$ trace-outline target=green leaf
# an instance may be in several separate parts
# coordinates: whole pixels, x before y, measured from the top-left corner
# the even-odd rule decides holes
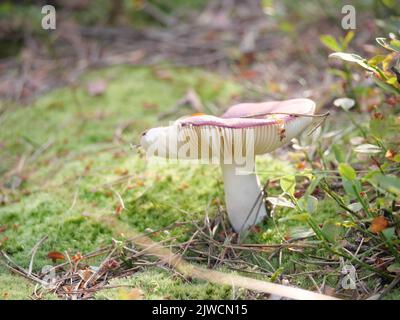
[[[395,76],[391,77],[386,80],[386,84],[387,83],[391,85],[395,85],[397,82],[397,78],[398,77]]]
[[[348,195],[352,198],[356,198],[357,199],[360,192],[362,191],[361,184],[358,180],[350,181],[346,179],[344,179],[342,183],[343,183],[343,187]]]
[[[353,31],[349,31],[346,35],[343,41],[343,46],[345,50],[350,42],[351,42],[355,35],[355,32]]]
[[[368,60],[368,64],[374,66],[376,66],[384,61],[386,57],[385,55],[377,55],[372,58]]]
[[[295,220],[293,221],[307,222],[309,220],[310,216],[310,214],[306,213],[299,213],[301,214],[297,214],[290,216],[279,219],[280,222],[288,221]]]
[[[398,154],[394,156],[393,161],[397,162],[398,164],[400,161],[400,154]]]
[[[378,138],[382,138],[387,134],[388,130],[388,126],[387,122],[381,119],[371,119],[369,122],[369,127],[372,135]]]
[[[396,52],[400,52],[400,41],[398,40],[391,40],[389,43],[386,38],[376,38],[376,41],[383,47],[389,50],[396,51]]]
[[[335,242],[340,236],[343,230],[340,226],[339,226],[333,221],[327,221],[323,226],[321,230],[322,234],[323,234],[324,238],[330,242]]]
[[[320,176],[316,176],[318,177],[312,178],[311,182],[306,191],[304,195],[304,197],[306,197],[312,194],[322,179],[324,177]]]
[[[400,272],[400,263],[395,263],[391,264],[391,265],[387,267],[387,271],[391,273],[395,273],[399,274]]]
[[[336,52],[329,55],[329,58],[337,58],[346,61],[359,63],[357,62],[363,62],[365,59],[358,55],[349,53],[341,52]]]
[[[360,56],[359,55],[341,52],[337,52],[329,55],[329,58],[337,58],[346,61],[350,62],[354,62],[358,64],[364,68],[368,70],[376,73],[376,70],[370,66],[368,65],[368,61]]]
[[[356,203],[349,204],[347,207],[354,212],[358,212],[359,211],[363,208],[361,204],[358,202],[354,202]]]
[[[320,37],[320,41],[327,47],[333,51],[341,51],[342,49],[340,45],[339,45],[334,37],[330,35],[321,35]]]
[[[382,67],[383,71],[388,71],[390,67],[392,64],[393,59],[394,59],[393,55],[389,54],[388,54],[384,60],[382,62]]]
[[[376,38],[376,42],[383,47],[386,48],[388,47],[387,39],[382,37],[378,37],[380,38]]]
[[[307,212],[311,214],[312,213],[313,213],[317,210],[318,204],[318,199],[316,197],[312,196],[308,196],[307,199]]]
[[[384,90],[390,93],[395,94],[399,94],[400,92],[400,90],[386,83],[386,82],[374,77],[373,79],[376,84]]]
[[[354,151],[358,153],[373,154],[381,153],[383,150],[378,146],[370,144],[363,144],[354,148]]]
[[[369,170],[365,175],[364,173],[363,179],[367,181],[371,180],[372,179],[377,175],[380,175],[381,173],[379,169],[375,169],[377,170]]]
[[[338,163],[341,163],[345,161],[345,154],[342,148],[335,144],[332,146],[332,150]]]
[[[396,0],[382,0],[382,3],[389,8],[391,8],[391,9],[395,8],[396,4]]]
[[[273,282],[278,278],[279,278],[281,274],[282,274],[285,269],[284,267],[280,267],[271,275],[270,280],[272,282]]]
[[[400,179],[394,176],[384,175],[376,175],[375,178],[382,188],[390,192],[400,195]]]
[[[301,226],[297,226],[290,229],[289,228],[288,234],[291,239],[291,240],[300,239],[307,237],[314,236],[315,234],[315,232],[311,229],[308,227]]]
[[[344,163],[340,163],[338,167],[339,173],[343,178],[347,178],[346,179],[351,181],[356,179],[357,175],[354,169],[348,164]]]
[[[387,241],[391,241],[393,238],[395,232],[395,228],[393,227],[389,227],[391,228],[387,228],[381,231],[383,235]]]
[[[392,48],[398,52],[400,52],[400,40],[396,39],[392,39],[394,40],[391,40],[390,44],[391,48]]]
[[[295,206],[293,203],[282,197],[267,197],[266,200],[272,204],[272,205],[277,206],[293,208],[295,208]]]
[[[290,176],[285,176],[280,179],[280,185],[283,191],[290,195],[290,196],[294,196],[295,188],[296,184],[295,177],[294,175],[288,175]]]

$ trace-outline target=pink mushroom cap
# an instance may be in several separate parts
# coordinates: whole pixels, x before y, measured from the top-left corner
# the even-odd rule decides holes
[[[299,98],[283,101],[276,101],[256,103],[243,103],[232,106],[220,117],[208,115],[202,115],[192,116],[179,120],[179,123],[184,126],[188,125],[197,126],[211,126],[236,129],[250,128],[255,127],[285,123],[290,121],[301,115],[312,115],[315,110],[315,104],[312,100]]]

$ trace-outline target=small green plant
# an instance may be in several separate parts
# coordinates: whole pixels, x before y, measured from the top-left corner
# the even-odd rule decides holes
[[[337,52],[342,52],[347,50],[355,35],[354,31],[350,31],[343,37],[335,38],[331,35],[321,35],[320,38],[321,43],[326,47],[332,51]],[[343,70],[337,68],[333,68],[328,70],[333,74],[343,79],[345,84],[345,88],[346,96],[350,97],[355,99],[356,95],[353,83],[353,78],[351,70],[349,65],[346,62],[343,66]]]
[[[375,83],[385,91],[392,94],[400,94],[400,72],[399,68],[400,62],[400,40],[396,39],[387,40],[386,38],[377,38],[376,41],[383,47],[390,51],[386,54],[376,55],[369,59],[364,58],[356,54],[343,52],[337,52],[333,53],[328,57],[334,58],[338,58],[349,62],[356,63],[362,67],[370,73]],[[332,49],[336,48],[337,51],[341,51],[339,46],[331,46]]]

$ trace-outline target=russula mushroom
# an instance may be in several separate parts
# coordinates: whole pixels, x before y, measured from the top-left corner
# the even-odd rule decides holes
[[[171,159],[194,159],[204,163],[220,164],[223,175],[226,207],[231,224],[237,233],[247,229],[261,220],[267,214],[258,178],[255,172],[255,156],[270,152],[280,147],[298,135],[312,123],[316,103],[308,99],[290,99],[292,100],[257,103],[243,103],[231,107],[220,117],[208,115],[195,115],[179,119],[170,126],[154,128],[142,134],[141,143],[149,155],[153,155]]]

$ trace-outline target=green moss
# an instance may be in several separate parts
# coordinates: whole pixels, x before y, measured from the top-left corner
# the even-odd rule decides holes
[[[231,96],[241,90],[236,84],[199,70],[175,69],[165,66],[161,69],[168,79],[163,79],[158,74],[160,69],[128,67],[117,67],[90,73],[81,79],[81,87],[60,89],[42,97],[29,106],[17,107],[3,118],[0,142],[5,146],[0,149],[0,157],[5,160],[0,169],[3,173],[10,171],[24,154],[26,159],[23,169],[23,182],[14,189],[4,188],[0,190],[7,198],[8,203],[0,207],[0,226],[8,225],[1,235],[2,250],[6,251],[18,265],[28,267],[31,248],[44,236],[48,237],[36,254],[34,271],[40,271],[42,267],[51,263],[46,254],[51,251],[67,251],[72,254],[78,251],[86,253],[111,242],[112,232],[107,226],[94,222],[90,217],[94,215],[114,215],[116,207],[120,204],[115,192],[121,194],[128,208],[122,212],[121,219],[140,230],[165,226],[177,220],[192,220],[202,216],[208,203],[223,191],[219,169],[197,166],[151,163],[130,148],[128,144],[137,142],[141,131],[156,124],[156,115],[173,107],[189,88],[195,88],[206,106],[210,103],[224,105],[228,103]],[[1,292],[9,292],[9,297],[26,298],[31,287],[17,276],[10,274],[4,268],[0,284]],[[97,79],[107,79],[107,89],[102,96],[92,97],[86,92],[86,84]],[[20,295],[11,294],[10,282],[23,283]],[[116,130],[128,122],[129,126],[122,133],[117,142],[114,138]],[[10,176],[4,186],[11,186],[17,176]],[[175,231],[182,238],[186,238],[185,229]],[[123,183],[111,186],[107,185],[122,178]],[[182,113],[193,112],[184,109]],[[146,105],[154,106],[146,109]]]
[[[224,106],[229,104],[231,96],[240,92],[241,88],[233,82],[199,70],[175,69],[164,66],[157,69],[137,67],[117,67],[90,73],[80,80],[81,84],[78,88],[64,88],[43,96],[30,106],[17,107],[3,118],[0,142],[4,147],[0,149],[1,172],[9,172],[25,156],[22,174],[8,175],[0,194],[7,198],[7,204],[0,206],[0,226],[8,225],[0,236],[1,248],[18,264],[26,268],[29,264],[31,248],[44,236],[48,237],[36,253],[34,272],[51,263],[46,254],[51,251],[88,253],[106,244],[110,244],[113,234],[108,226],[94,221],[91,216],[114,215],[121,204],[117,195],[122,197],[125,207],[119,214],[119,219],[138,231],[163,228],[175,222],[201,221],[207,213],[212,218],[217,212],[215,198],[224,206],[222,175],[218,166],[197,165],[184,162],[173,163],[158,159],[148,160],[140,153],[130,148],[130,143],[136,143],[142,131],[157,124],[158,113],[170,110],[189,88],[194,88],[201,98],[208,113],[215,105]],[[132,278],[119,280],[114,283],[137,286],[143,290],[146,298],[199,299],[241,298],[245,293],[199,281],[186,282],[157,268],[135,274]],[[276,274],[276,277],[318,270],[318,265],[300,263],[306,255],[326,257],[328,252],[316,248],[297,253],[284,248],[281,255],[259,254],[257,260],[252,254],[243,254],[242,258]],[[243,241],[251,243],[280,243],[284,237],[310,230],[304,222],[283,219],[295,214],[293,209],[278,208],[273,217],[260,224],[258,230],[249,234]],[[296,172],[290,163],[281,159],[278,153],[257,158],[257,168],[262,184]],[[24,279],[9,272],[0,266],[0,293],[6,298],[28,298],[33,286]],[[331,199],[319,200],[317,211],[313,215],[319,225],[338,217],[339,209]],[[155,241],[173,237],[178,241],[186,241],[193,233],[193,227],[183,225],[167,232],[154,235]],[[102,96],[93,97],[87,93],[86,84],[97,79],[106,79],[108,87]],[[309,276],[296,276],[291,283],[304,288],[314,288]],[[122,293],[117,289],[99,292],[97,298],[117,298]],[[278,183],[272,184],[268,190],[268,196],[276,196],[282,193]],[[334,288],[337,283],[337,275],[331,275],[326,280]],[[193,112],[184,108],[178,115],[172,115],[171,119]],[[315,281],[320,285],[324,278],[315,276]],[[22,184],[10,188],[21,177]],[[121,127],[126,128],[115,137]],[[93,265],[99,262],[94,258]]]

